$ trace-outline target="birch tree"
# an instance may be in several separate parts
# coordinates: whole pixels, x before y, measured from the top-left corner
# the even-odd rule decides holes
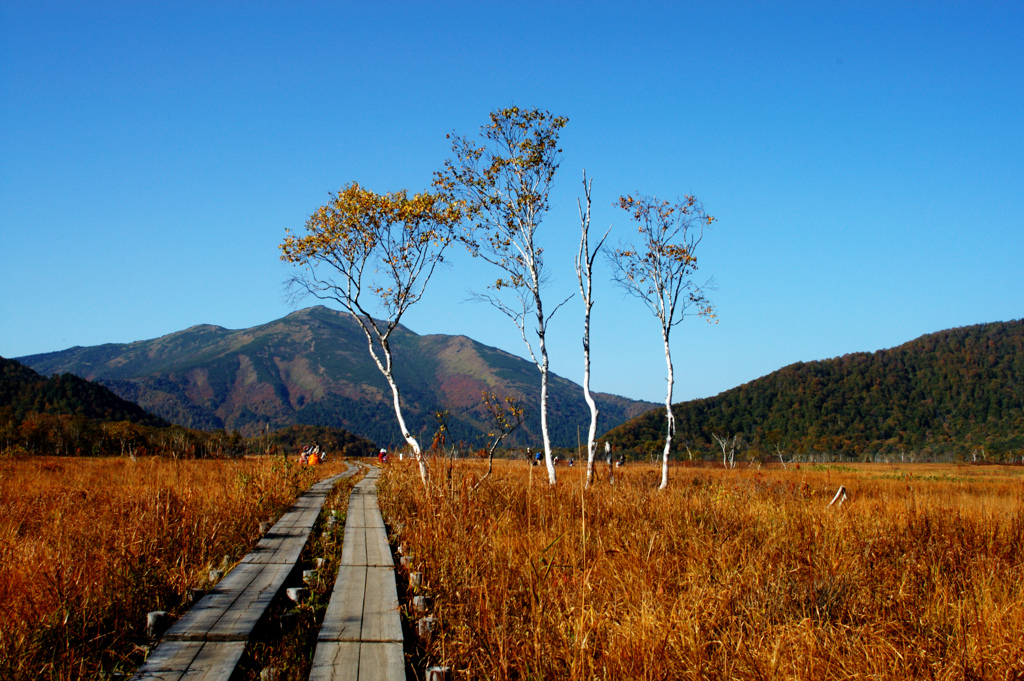
[[[474,257],[480,257],[498,268],[502,274],[478,298],[491,304],[515,324],[541,377],[540,403],[539,408],[546,465],[551,486],[557,481],[549,436],[547,406],[549,364],[546,336],[550,319],[565,300],[546,313],[541,295],[545,277],[543,250],[537,240],[537,232],[549,207],[548,197],[560,159],[557,136],[568,120],[540,110],[513,107],[491,112],[489,124],[482,126],[479,142],[451,134],[453,156],[437,176],[435,184],[441,191],[462,205],[470,226],[461,237]]]
[[[668,487],[668,464],[675,427],[672,405],[674,377],[670,343],[671,330],[688,316],[697,315],[711,321],[716,319],[715,311],[705,294],[710,282],[701,286],[692,281],[697,269],[696,252],[706,229],[714,222],[714,218],[706,214],[701,203],[691,195],[678,202],[659,201],[654,197],[628,195],[620,197],[618,204],[638,223],[639,245],[627,244],[609,254],[615,271],[614,280],[630,294],[640,299],[659,321],[667,368],[666,417],[666,433],[663,455],[661,489]]]
[[[389,385],[400,432],[416,457],[424,486],[428,484],[428,473],[420,445],[405,424],[390,342],[391,335],[410,306],[419,301],[446,248],[453,241],[454,227],[459,221],[459,211],[436,194],[422,193],[410,197],[405,190],[378,195],[352,182],[308,218],[303,236],[294,235],[288,230],[281,246],[281,259],[298,267],[300,272],[288,282],[293,293],[335,301],[355,318],[365,334],[370,355]],[[375,319],[370,311],[374,308],[383,316]]]
[[[575,259],[575,267],[585,311],[583,339],[584,369],[583,386],[584,396],[590,410],[591,416],[588,435],[586,487],[590,487],[593,481],[595,470],[596,446],[596,436],[599,411],[590,389],[590,321],[593,304],[592,283],[592,274],[594,262],[608,235],[610,228],[598,242],[592,252],[589,246],[589,233],[591,213],[591,199],[592,179],[589,183],[584,172],[583,178],[585,209],[582,202],[578,201],[581,229],[580,247]]]

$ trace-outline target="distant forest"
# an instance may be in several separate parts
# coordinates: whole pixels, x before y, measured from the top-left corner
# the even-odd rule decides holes
[[[746,458],[767,457],[780,451],[787,456],[824,453],[850,459],[911,454],[914,458],[965,457],[988,460],[1017,459],[1024,454],[1024,320],[957,328],[927,335],[895,348],[871,353],[856,353],[828,360],[794,364],[714,397],[673,405],[673,412],[677,421],[677,459],[697,450],[705,457],[723,455],[713,436],[737,439],[740,450]],[[614,446],[640,456],[658,450],[664,443],[665,410],[661,407],[611,430],[605,437]]]
[[[238,431],[201,431],[174,425],[119,397],[102,385],[67,373],[47,378],[16,361],[0,357],[0,455],[37,454],[65,456],[82,455],[126,455],[132,457],[155,454],[186,458],[198,458],[260,454],[297,454],[300,445],[318,442],[329,452],[342,456],[370,456],[376,453],[376,444],[342,429],[310,426],[293,426],[252,438],[243,438]]]

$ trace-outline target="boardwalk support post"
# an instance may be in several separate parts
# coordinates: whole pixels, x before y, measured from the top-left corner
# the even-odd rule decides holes
[[[156,640],[166,630],[169,620],[167,611],[152,611],[147,614],[146,635],[149,640]]]
[[[431,616],[426,617],[423,617],[417,620],[417,634],[420,638],[427,639],[431,637],[435,629],[437,619]]]

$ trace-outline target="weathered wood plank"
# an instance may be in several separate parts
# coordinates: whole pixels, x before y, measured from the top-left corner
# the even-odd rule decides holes
[[[309,678],[310,681],[402,681],[406,678],[403,648],[402,643],[352,642],[324,642],[317,645]]]
[[[280,589],[294,565],[276,564],[268,564],[263,566],[246,589],[240,594],[236,601],[205,634],[203,638],[210,641],[228,641],[247,640],[249,635]]]
[[[367,567],[366,572],[366,582],[363,605],[361,640],[379,642],[403,641],[396,584],[393,570],[379,567]]]
[[[358,681],[402,681],[406,678],[405,671],[405,662],[402,643],[361,642],[359,652],[359,670]]]
[[[393,567],[394,564],[386,534],[383,528],[366,528],[364,537],[366,560],[366,565],[378,567]]]
[[[361,637],[366,576],[366,566],[340,566],[328,606],[318,636],[319,641],[358,641]]]
[[[360,643],[347,641],[318,642],[314,655],[309,677],[309,681],[358,681],[359,673]]]
[[[229,679],[238,663],[245,649],[245,642],[206,642],[196,657],[185,671],[182,677],[182,681],[223,681]]]
[[[168,641],[160,644],[139,671],[135,678],[141,681],[213,681],[217,679],[227,679],[232,673],[244,651],[245,642]]]
[[[141,681],[228,681],[243,652],[246,641],[293,569],[328,494],[339,479],[353,475],[358,469],[350,464],[346,472],[315,484],[286,511],[254,549],[198,603],[167,631],[163,639],[134,678]]]
[[[240,563],[219,582],[192,608],[164,633],[164,640],[205,640],[205,634],[216,625],[226,612],[230,609],[263,569],[261,565]]]
[[[346,518],[342,562],[320,632],[310,677],[312,681],[338,680],[363,681],[398,681],[405,678],[405,666],[402,631],[392,558],[376,495],[376,482],[380,469],[372,469],[353,490]]]
[[[366,528],[356,526],[351,528],[346,524],[342,554],[341,565],[365,566],[367,563]]]
[[[164,642],[155,648],[134,678],[143,681],[179,681],[184,672],[195,658],[204,643],[196,641]]]

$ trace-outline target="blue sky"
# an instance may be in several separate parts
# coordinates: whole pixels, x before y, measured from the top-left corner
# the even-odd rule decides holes
[[[575,291],[572,261],[578,237],[576,205],[583,168],[594,181],[594,229],[613,225],[612,242],[629,236],[628,218],[611,205],[618,195],[636,191],[668,199],[694,193],[718,221],[702,245],[701,271],[717,280],[718,325],[688,319],[674,332],[678,400],[715,394],[794,362],[885,348],[943,328],[1024,317],[1024,5],[1017,3],[604,3],[28,2],[0,2],[0,356],[13,357],[83,345],[148,339],[204,322],[237,329],[271,321],[292,311],[282,294],[289,267],[278,260],[277,244],[342,185],[353,180],[376,191],[423,190],[449,153],[446,133],[475,134],[492,109],[513,105],[544,108],[570,119],[562,137],[563,160],[542,235],[553,280],[545,297],[552,302]],[[608,283],[610,271],[602,262],[593,321],[594,389],[662,402],[665,370],[657,323],[644,308]],[[493,310],[465,300],[494,273],[459,253],[405,321],[415,332],[460,334],[523,355],[515,327]],[[581,307],[577,298],[552,321],[552,370],[581,381]]]

